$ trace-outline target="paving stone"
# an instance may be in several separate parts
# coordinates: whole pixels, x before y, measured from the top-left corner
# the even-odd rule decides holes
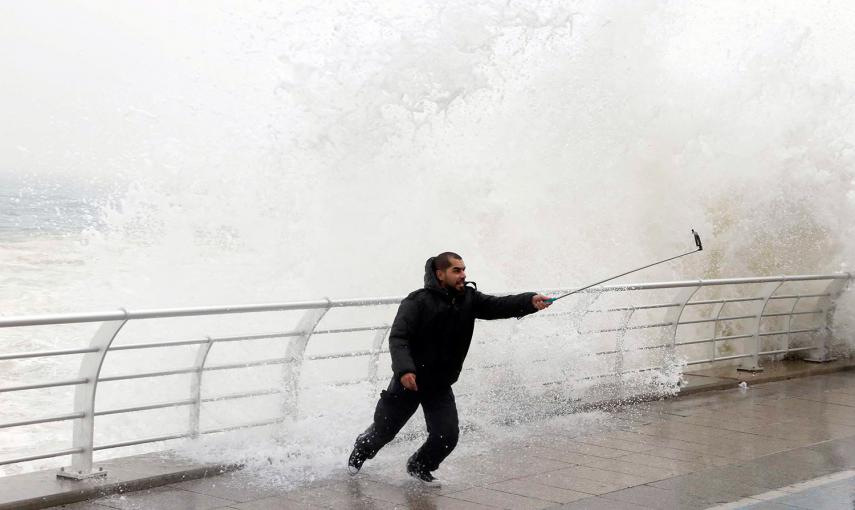
[[[173,489],[156,489],[111,496],[94,501],[100,505],[122,510],[205,510],[224,507],[232,505],[234,501],[183,490]]]
[[[685,473],[699,471],[709,466],[703,464],[678,460],[656,456],[651,454],[633,454],[620,458],[623,460],[647,466],[670,470],[681,473]]]
[[[174,484],[168,486],[174,488],[226,499],[238,502],[245,502],[283,494],[286,491],[278,487],[260,484],[250,475],[238,472]]]
[[[782,504],[776,502],[768,501],[763,501],[743,506],[735,507],[740,509],[763,510],[804,510],[804,509]],[[823,507],[815,507],[810,510],[818,510]],[[824,508],[821,510],[825,510]]]
[[[737,449],[719,444],[711,444],[701,443],[667,437],[655,436],[649,436],[632,432],[625,432],[622,438],[629,440],[634,439],[630,436],[640,436],[647,439],[643,439],[639,438],[638,441],[648,441],[654,445],[681,451],[692,452],[702,456],[707,455],[713,455],[720,458],[735,460],[741,459],[746,460],[756,457],[748,453],[743,453]]]
[[[827,391],[817,395],[808,397],[804,396],[799,398],[805,399],[825,402],[844,406],[855,407],[855,393],[847,393],[836,391]]]
[[[477,503],[467,501],[444,496],[434,498],[425,500],[423,507],[421,503],[411,504],[407,507],[410,510],[495,510],[495,507],[482,505]]]
[[[501,478],[516,478],[550,471],[567,467],[571,464],[565,462],[541,458],[531,455],[515,455],[510,453],[499,457],[490,457],[482,455],[472,457],[457,463],[457,466],[465,468],[470,467],[472,471],[486,474],[497,475]]]
[[[528,497],[540,499],[557,503],[565,503],[584,498],[590,497],[590,494],[575,491],[541,484],[528,479],[513,479],[487,486],[487,488],[495,490]]]
[[[610,459],[598,458],[583,465],[610,471],[645,477],[649,481],[659,480],[673,477],[683,473],[677,471],[642,465],[626,461],[622,458]]]
[[[457,499],[446,496],[426,496],[419,499],[413,499],[407,502],[405,506],[398,508],[401,510],[405,509],[408,510],[496,510],[496,507],[488,506],[460,499]]]
[[[448,466],[444,466],[438,471],[433,474],[442,481],[442,486],[440,490],[442,494],[464,490],[476,486],[481,486],[515,477],[513,470],[508,470],[504,472],[500,470],[490,473],[483,473],[478,471],[474,468],[460,463],[456,463]],[[404,473],[401,473],[401,477],[393,480],[385,480],[396,484],[410,486],[418,486],[419,483]]]
[[[729,412],[726,408],[721,410],[698,413],[694,415],[676,419],[677,423],[726,431],[740,432],[745,433],[756,427],[768,424],[773,417],[766,416],[765,419],[757,414],[744,410],[737,412]]]
[[[602,446],[571,441],[555,445],[555,448],[568,452],[578,453],[605,458],[613,458],[625,455],[631,452],[623,450]]]
[[[718,468],[699,472],[650,483],[648,485],[659,488],[677,491],[690,497],[716,503],[724,503],[766,492],[769,488],[740,482],[724,477],[722,469]]]
[[[855,434],[855,427],[850,427],[832,423],[826,423],[821,427],[817,428],[815,424],[807,425],[800,425],[792,423],[792,420],[782,422],[769,424],[758,426],[745,431],[761,436],[766,437],[777,438],[790,441],[796,441],[813,443],[837,438],[850,436]]]
[[[639,443],[612,438],[592,437],[589,436],[577,438],[577,442],[594,445],[596,446],[610,448],[616,450],[630,452],[645,452],[654,448],[654,446],[642,443]]]
[[[280,499],[311,504],[317,506],[332,508],[349,508],[354,505],[358,508],[375,508],[382,509],[395,507],[395,503],[374,498],[357,490],[352,490],[348,480],[313,487],[301,488],[289,491],[283,495],[274,497],[273,499]]]
[[[325,510],[330,507],[317,505],[307,502],[303,502],[291,500],[281,497],[270,497],[239,504],[235,504],[232,508],[239,510]],[[355,502],[354,508],[361,508],[359,502]]]
[[[852,437],[842,438],[825,442],[808,447],[808,449],[816,451],[822,454],[839,458],[841,462],[851,464],[855,459],[855,436]]]
[[[813,450],[804,448],[763,457],[740,465],[730,467],[717,475],[723,478],[741,482],[750,485],[774,489],[840,471],[846,468],[846,462],[841,459]]]
[[[508,456],[513,456],[520,452],[524,455],[529,456],[536,462],[536,459],[544,459],[563,463],[565,466],[581,464],[586,460],[604,458],[568,451],[558,450],[541,446],[527,446],[525,447],[516,449],[508,452]]]
[[[556,474],[583,478],[607,484],[618,484],[626,486],[638,485],[648,482],[649,478],[633,474],[629,474],[606,470],[585,466],[576,466],[553,472]]]
[[[489,506],[511,510],[537,510],[549,507],[554,506],[554,502],[541,499],[532,498],[485,488],[478,487],[448,495],[449,498],[459,499]]]
[[[579,477],[570,474],[557,471],[546,473],[524,478],[522,480],[529,480],[541,484],[593,495],[597,495],[622,489],[632,486],[632,484],[612,483],[607,483]]]
[[[359,480],[355,479],[346,485],[338,484],[330,487],[330,490],[337,490],[355,499],[360,500],[366,498],[371,498],[396,503],[403,504],[415,498],[421,497],[430,494],[429,490],[423,490],[413,485],[396,485],[369,480]]]
[[[683,492],[675,491],[658,488],[647,485],[642,485],[601,495],[601,497],[607,499],[621,501],[658,509],[672,509],[689,510],[707,508],[710,503]]]
[[[646,453],[652,456],[681,461],[708,466],[721,466],[735,463],[737,459],[723,457],[709,453],[704,454],[666,447],[658,447]]]
[[[829,487],[821,487],[796,494],[789,495],[770,501],[776,503],[801,508],[809,509],[838,510],[836,509],[851,510],[855,505],[855,496],[849,488],[845,487],[840,490],[835,490]]]
[[[646,510],[650,508],[658,508],[656,507],[647,507],[627,502],[612,500],[614,499],[606,499],[602,497],[592,497],[588,498],[582,499],[573,502],[554,507],[554,509],[571,510]]]

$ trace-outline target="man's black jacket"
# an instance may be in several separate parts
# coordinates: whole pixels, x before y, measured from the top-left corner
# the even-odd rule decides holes
[[[432,257],[426,262],[423,288],[410,293],[401,303],[391,329],[389,343],[394,374],[397,379],[407,373],[416,373],[419,390],[446,387],[457,381],[471,342],[475,319],[502,319],[523,316],[537,311],[532,302],[533,292],[501,297],[486,295],[469,286],[465,286],[462,293],[442,288],[436,277]]]

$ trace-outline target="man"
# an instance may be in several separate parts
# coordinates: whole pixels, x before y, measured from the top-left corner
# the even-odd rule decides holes
[[[427,441],[408,460],[407,473],[428,485],[438,486],[439,482],[431,474],[456,446],[458,438],[458,414],[451,386],[457,381],[472,338],[475,319],[502,319],[523,316],[548,307],[551,303],[547,297],[536,293],[529,293],[500,297],[483,294],[466,282],[465,266],[461,256],[450,251],[428,259],[425,266],[424,287],[409,294],[401,303],[391,329],[389,343],[394,374],[387,390],[382,391],[376,407],[373,424],[357,438],[348,462],[348,470],[353,476],[360,470],[365,460],[373,458],[384,445],[391,441],[421,404],[425,417],[428,433]]]

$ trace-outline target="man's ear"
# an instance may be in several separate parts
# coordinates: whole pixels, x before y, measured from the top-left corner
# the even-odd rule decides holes
[[[435,269],[435,273],[437,280],[441,282],[442,280],[440,276],[443,272],[443,271],[437,269],[436,271]]]

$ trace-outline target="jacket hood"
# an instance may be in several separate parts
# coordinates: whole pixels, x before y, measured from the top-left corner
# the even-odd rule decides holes
[[[436,290],[445,293],[445,289],[441,286],[436,276],[434,266],[434,262],[436,257],[429,257],[425,263],[424,286],[427,289]]]

